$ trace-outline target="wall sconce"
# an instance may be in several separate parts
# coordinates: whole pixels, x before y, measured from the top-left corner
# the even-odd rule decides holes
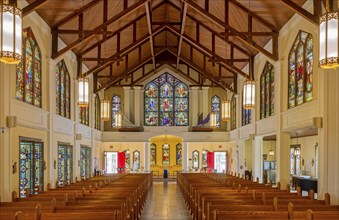
[[[12,166],[12,172],[13,174],[17,172],[17,162],[14,162]]]
[[[56,164],[57,166],[56,161],[55,159],[53,162],[53,166],[55,170],[56,168]]]
[[[313,160],[312,158],[311,165],[314,166],[315,162],[314,158]]]
[[[80,160],[78,160],[78,167],[80,167]]]

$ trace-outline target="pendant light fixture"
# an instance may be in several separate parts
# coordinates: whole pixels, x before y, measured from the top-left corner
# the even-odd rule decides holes
[[[109,117],[110,109],[110,104],[109,100],[108,100],[105,98],[100,101],[101,103],[100,109],[101,113],[100,115],[101,121],[109,121],[110,115]],[[104,92],[105,94],[105,91]]]
[[[21,61],[22,53],[22,11],[17,8],[17,0],[0,0],[0,57],[0,61],[7,64],[17,64]]]
[[[231,105],[230,100],[227,99],[227,93],[226,95],[226,99],[222,101],[222,119],[223,121],[227,121],[230,120],[230,107]]]
[[[212,128],[216,128],[217,126],[217,116],[215,112],[211,112],[210,115],[210,127]]]
[[[243,108],[246,109],[254,109],[255,105],[255,82],[253,79],[253,59],[251,56],[250,60],[249,69],[249,79],[246,79],[243,86]]]
[[[88,107],[89,103],[89,81],[87,77],[86,79],[83,75],[82,65],[82,61],[81,60],[81,65],[79,65],[79,67],[81,71],[81,76],[78,80],[79,84],[79,94],[78,105],[81,107]],[[82,29],[81,38],[81,42],[83,42],[83,39],[84,33],[82,25],[80,28]],[[83,2],[83,8],[84,6],[84,0]],[[83,23],[82,21],[81,23]],[[82,18],[83,20],[83,17]]]
[[[115,127],[117,128],[121,128],[122,126],[122,112],[120,111],[115,114],[115,118],[116,126]]]
[[[338,8],[334,11],[330,11],[329,0],[326,0],[326,12],[320,18],[320,47],[319,62],[319,66],[324,69],[328,69],[335,68],[339,66],[339,45],[338,41],[339,37],[339,26],[338,17],[339,15]]]

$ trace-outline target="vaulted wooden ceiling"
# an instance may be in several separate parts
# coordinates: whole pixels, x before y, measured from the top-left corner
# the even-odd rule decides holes
[[[201,86],[206,78],[224,89],[237,90],[230,86],[238,76],[249,77],[241,69],[248,63],[253,64],[253,57],[259,52],[274,60],[278,60],[278,39],[279,31],[296,11],[316,21],[312,14],[304,11],[301,7],[307,0],[160,0],[28,0],[29,3],[43,2],[36,11],[48,24],[52,30],[52,58],[58,58],[70,49],[77,55],[79,66],[83,63],[90,69],[84,75],[94,74],[94,92],[108,88],[129,77],[131,85],[135,85],[144,77],[151,73],[165,63],[170,65],[185,77],[190,78],[189,71],[182,71],[179,66],[186,65],[186,70],[193,69],[199,73],[199,79],[195,82]],[[273,38],[273,48],[270,52],[264,48],[267,42]],[[138,79],[134,78],[132,73],[138,69],[142,69],[142,75]],[[63,49],[58,44],[57,37],[62,39],[66,45]],[[320,6],[320,0],[315,0],[315,5]],[[144,66],[151,64],[151,69]],[[314,15],[320,13],[315,10]]]

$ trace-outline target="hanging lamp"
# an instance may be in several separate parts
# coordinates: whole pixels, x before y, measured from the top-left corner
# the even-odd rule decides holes
[[[329,0],[326,0],[326,11],[320,18],[320,38],[319,43],[320,41],[319,62],[319,66],[324,69],[330,69],[335,68],[339,66],[339,45],[338,41],[339,37],[339,23],[338,19],[339,13],[337,8],[335,11],[330,11]]]
[[[249,79],[246,79],[243,86],[243,108],[246,109],[254,109],[255,105],[255,82],[253,79],[253,59],[251,56],[250,60],[249,69]]]
[[[222,101],[222,119],[223,121],[227,121],[230,120],[230,107],[231,105],[230,100],[227,99],[227,95],[226,94],[226,99]]]
[[[271,144],[271,148],[268,153],[269,156],[274,156],[274,154],[275,154],[273,149],[272,148],[272,140],[270,146]]]
[[[105,98],[100,101],[101,103],[100,109],[101,113],[100,115],[101,121],[109,121],[110,117],[109,115],[110,111],[110,101]]]
[[[0,57],[0,61],[7,64],[17,64],[21,61],[22,53],[22,12],[18,7],[17,9],[17,4],[16,0],[0,0]]]
[[[116,113],[115,116],[115,120],[116,126],[114,127],[118,128],[121,128],[122,126],[122,112],[120,111]]]
[[[215,112],[211,112],[210,115],[210,127],[212,128],[216,128],[217,126],[217,114]]]

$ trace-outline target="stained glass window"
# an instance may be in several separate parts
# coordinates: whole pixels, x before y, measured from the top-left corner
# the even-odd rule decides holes
[[[67,118],[70,119],[70,96],[71,98],[70,91],[70,78],[68,70],[64,61],[64,59],[57,64],[56,69],[56,112],[57,114]]]
[[[252,119],[251,116],[251,110],[249,109],[244,109],[242,104],[242,126],[244,126],[250,124]],[[243,95],[242,96],[243,98]]]
[[[289,62],[288,93],[288,107],[291,108],[312,100],[313,98],[313,42],[313,36],[306,32],[300,31],[294,42],[294,43],[289,53]]]
[[[59,145],[58,148],[58,184],[61,185],[67,184],[67,185],[71,184],[73,177],[73,150],[72,146],[68,145]]]
[[[181,165],[182,163],[182,146],[180,143],[176,145],[176,165]]]
[[[189,98],[188,89],[187,85],[168,73],[164,73],[164,74],[154,80],[146,85],[145,90],[145,126],[188,126],[188,114]]]
[[[128,150],[123,151],[125,152],[126,159],[125,162],[125,167],[126,169],[130,169],[130,151]]]
[[[86,178],[86,179],[90,178],[91,168],[91,148],[87,147],[81,147],[80,150],[80,174],[82,178]]]
[[[44,167],[43,158],[43,144],[40,142],[20,141],[20,162],[19,166],[20,172],[19,177],[20,195],[21,199],[26,197],[26,190],[28,190],[30,194],[37,194],[43,190],[43,171]]]
[[[150,165],[152,166],[156,165],[156,146],[153,142],[150,146]]]
[[[193,169],[198,169],[199,167],[199,151],[195,150],[194,152],[193,150],[192,157],[192,165]]]
[[[290,150],[290,174],[295,175],[301,175],[301,158],[300,151],[301,153],[300,145],[291,145]]]
[[[100,111],[100,99],[98,95],[97,95],[95,99],[95,113],[94,128],[98,130],[101,130],[101,126]]]
[[[213,111],[216,115],[216,127],[219,128],[220,126],[220,112],[221,102],[219,97],[215,95],[216,96],[213,96],[211,101],[211,105],[212,113]]]
[[[23,55],[22,60],[17,66],[16,75],[16,97],[17,99],[41,108],[41,55],[40,50],[34,35],[30,27],[23,29],[23,45],[24,51]]]
[[[80,109],[79,117],[79,121],[81,124],[89,126],[89,108],[88,106],[86,107],[78,107],[80,108],[79,111]]]
[[[210,151],[206,150],[203,150],[202,153],[202,166],[203,168],[208,167],[207,160],[207,153]]]
[[[117,113],[121,110],[121,100],[119,96],[118,95],[114,95],[112,98],[112,127],[116,127],[116,118],[115,118]]]
[[[164,144],[162,147],[162,159],[163,157],[162,164],[165,165],[170,165],[170,146],[168,144]]]
[[[133,153],[133,170],[137,170],[140,169],[140,152],[137,150],[136,149]]]
[[[273,65],[268,62],[266,62],[266,63],[260,78],[260,118],[262,119],[270,116],[273,115],[274,111],[274,69]]]
[[[237,109],[236,106],[236,99],[234,95],[233,96],[231,100],[231,113],[230,124],[231,128],[229,129],[233,130],[236,129],[236,116],[237,118],[236,109]]]

